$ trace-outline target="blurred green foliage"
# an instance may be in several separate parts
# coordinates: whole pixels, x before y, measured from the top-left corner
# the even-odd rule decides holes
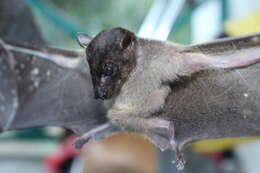
[[[48,14],[48,8],[56,13],[57,16],[60,16],[79,28],[81,32],[85,32],[90,35],[94,36],[95,35],[102,30],[114,27],[120,26],[126,28],[135,32],[137,32],[149,10],[154,1],[155,0],[65,0],[44,0],[40,1],[34,0],[28,0],[33,8],[35,13],[36,18],[41,29],[43,34],[47,41],[54,45],[66,47],[76,47],[78,46],[74,38],[76,37],[71,37],[66,30],[65,30],[56,23],[50,20],[50,15],[46,15],[46,11]],[[38,2],[43,2],[46,6],[39,7],[35,8],[32,4],[40,3]]]
[[[133,31],[138,31],[139,28],[144,18],[148,12],[154,0],[75,0],[52,0],[52,2],[65,11],[69,12],[71,16],[75,19],[80,22],[80,24],[86,27],[86,30],[90,32],[89,34],[94,35],[98,33],[101,30],[119,26],[129,29]]]
[[[42,31],[44,38],[51,44],[64,47],[78,47],[75,38],[75,32],[84,32],[92,36],[94,36],[102,30],[120,26],[128,29],[137,33],[139,29],[155,0],[65,0],[26,0],[33,8],[39,25]],[[182,11],[179,18],[175,24],[169,37],[169,40],[184,44],[189,44],[191,36],[190,17],[195,6],[191,6],[187,4]]]

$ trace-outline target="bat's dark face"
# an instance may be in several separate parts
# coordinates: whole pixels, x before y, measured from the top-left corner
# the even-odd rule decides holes
[[[124,83],[128,77],[130,73],[136,65],[136,48],[137,44],[136,37],[133,33],[127,30],[120,28],[116,28],[104,31],[100,33],[95,37],[92,40],[88,45],[86,49],[87,58],[90,68],[95,94],[95,98],[105,99],[109,99],[113,96],[119,94],[121,88]]]

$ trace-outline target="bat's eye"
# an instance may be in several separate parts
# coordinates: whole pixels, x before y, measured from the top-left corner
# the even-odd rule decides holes
[[[114,72],[112,67],[108,66],[103,69],[103,74],[106,76],[111,76],[113,73]]]

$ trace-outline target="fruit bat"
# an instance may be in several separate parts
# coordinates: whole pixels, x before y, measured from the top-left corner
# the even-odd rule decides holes
[[[260,119],[259,107],[260,95],[260,79],[258,75],[260,71],[260,65],[256,63],[260,62],[260,34],[218,40],[210,43],[187,46],[174,43],[139,38],[132,32],[122,28],[114,28],[100,33],[90,41],[87,36],[81,33],[77,37],[81,46],[85,48],[87,60],[93,84],[95,98],[106,100],[108,107],[107,117],[111,125],[124,130],[137,132],[145,134],[160,148],[171,148],[177,153],[177,167],[183,168],[185,163],[182,152],[185,146],[191,142],[203,139],[233,137],[258,136],[260,131],[259,125]],[[91,139],[91,134],[105,131],[110,125],[107,125],[88,133],[82,137],[81,142]]]
[[[220,40],[210,43],[191,46],[186,46],[165,42],[138,38],[131,32],[121,28],[118,28],[102,32],[93,39],[82,33],[78,34],[78,41],[86,50],[86,57],[82,51],[48,47],[41,47],[22,45],[1,41],[0,47],[1,79],[1,93],[0,97],[1,105],[1,130],[7,130],[52,125],[60,126],[68,128],[80,135],[85,133],[75,144],[78,148],[91,138],[101,138],[123,130],[129,130],[144,133],[161,149],[172,147],[178,154],[180,168],[184,162],[181,153],[186,145],[194,141],[212,138],[258,136],[259,132],[258,124],[259,120],[258,112],[258,87],[259,81],[257,76],[258,70],[259,47],[259,34],[235,38]],[[135,102],[131,103],[132,108],[151,93],[153,98],[149,98],[139,105],[143,108],[140,115],[137,109],[133,113],[123,110],[120,114],[130,116],[129,120],[117,122],[117,118],[113,119],[113,112],[116,105],[125,109],[127,104],[121,104],[120,98],[126,101],[136,98]],[[180,69],[173,79],[169,78],[164,82],[157,76],[166,71]],[[163,105],[157,110],[150,110],[156,104],[161,102],[162,93],[166,95]],[[153,92],[159,85],[155,83],[149,83],[159,80],[163,89],[158,92]],[[21,74],[21,69],[26,69],[27,65],[33,67],[28,72]],[[106,107],[99,101],[93,98],[111,99],[105,102]],[[150,62],[145,58],[158,59],[156,63]],[[125,98],[119,95],[125,92],[130,94]],[[110,122],[107,122],[106,111],[105,107],[110,108],[107,114]],[[107,76],[106,80],[100,78],[97,74]],[[174,61],[168,61],[166,56],[173,57]],[[140,71],[136,71],[137,67],[141,68]],[[27,55],[26,59],[20,55]],[[93,87],[96,93],[91,92]],[[117,67],[112,66],[115,62]],[[106,59],[106,64],[102,64]],[[135,76],[133,72],[138,72]]]

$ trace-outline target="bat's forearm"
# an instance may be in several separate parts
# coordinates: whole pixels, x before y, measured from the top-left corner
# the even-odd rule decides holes
[[[52,62],[62,67],[69,68],[75,68],[79,65],[80,59],[80,57],[84,56],[81,51],[77,50],[68,50],[56,48],[39,48],[22,45],[16,45],[4,42],[5,41],[0,40],[2,45],[4,46],[6,50],[19,53],[30,55],[47,60]]]
[[[180,49],[179,53],[182,55],[181,58],[183,62],[180,69],[181,73],[179,75],[183,74],[187,76],[192,75],[190,74],[203,70],[216,69],[227,69],[244,68],[257,63],[260,62],[260,34],[256,34],[248,36],[240,37],[233,37],[226,39],[221,39],[213,42],[191,46],[184,47],[183,49]]]
[[[238,51],[244,51],[245,49],[260,48],[260,33],[255,33],[257,34],[246,35],[248,36],[233,37],[221,39],[219,39],[215,41],[207,43],[199,44],[187,47],[185,50],[185,51],[194,52],[201,52],[208,55],[215,55],[219,56],[229,54],[235,53],[233,52]]]

